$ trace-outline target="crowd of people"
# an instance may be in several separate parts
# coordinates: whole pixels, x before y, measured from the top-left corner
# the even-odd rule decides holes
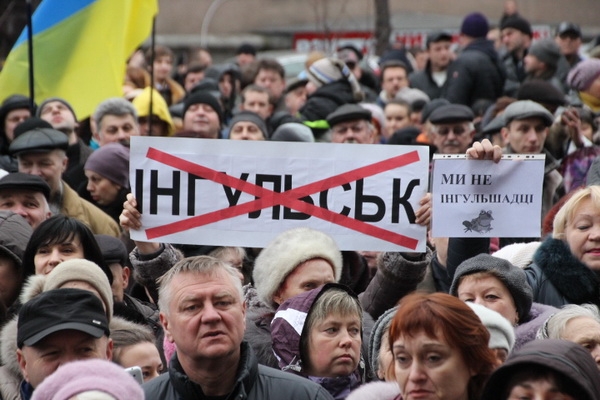
[[[555,36],[536,39],[530,22],[507,0],[504,15],[496,27],[477,11],[464,16],[458,36],[441,30],[428,33],[425,49],[390,48],[381,58],[377,69],[366,68],[362,49],[345,44],[331,54],[309,53],[303,73],[290,79],[276,59],[258,57],[253,45],[240,44],[233,64],[213,64],[209,50],[196,50],[189,63],[174,68],[175,54],[165,45],[134,53],[128,63],[122,96],[104,100],[90,117],[80,121],[68,99],[55,97],[42,100],[32,111],[28,97],[3,92],[0,116],[0,400],[89,399],[387,399],[391,400],[566,399],[600,400],[600,38],[583,53],[581,27],[567,20],[554,26]],[[130,140],[133,135],[211,139],[427,146],[430,154],[466,154],[469,159],[501,161],[504,154],[545,154],[539,238],[428,238],[425,252],[340,251],[335,237],[307,226],[284,231],[262,249],[131,240],[128,232],[141,228],[143,219],[129,183]],[[431,226],[431,194],[426,194],[415,213],[415,224]]]

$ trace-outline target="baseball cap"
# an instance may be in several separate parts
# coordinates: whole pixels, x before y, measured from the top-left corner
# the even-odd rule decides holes
[[[19,349],[25,346],[32,346],[51,334],[63,330],[75,330],[86,333],[96,338],[110,335],[107,317],[100,299],[89,291],[78,289],[63,288],[44,292],[25,303],[19,312],[17,331],[17,344]]]
[[[576,36],[580,38],[582,37],[582,33],[580,27],[576,24],[570,22],[564,21],[558,25],[556,32],[556,35],[560,36],[568,33],[572,33],[576,35]]]

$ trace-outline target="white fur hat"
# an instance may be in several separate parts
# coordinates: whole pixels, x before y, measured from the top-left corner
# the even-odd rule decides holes
[[[274,306],[272,298],[287,276],[300,264],[311,259],[322,258],[333,266],[336,283],[340,280],[342,269],[342,255],[335,241],[329,236],[322,232],[308,228],[296,228],[284,232],[278,235],[268,246],[263,249],[255,261],[253,274],[254,284],[260,300],[267,305]]]
[[[515,335],[514,330],[509,321],[497,312],[478,304],[470,302],[465,302],[477,315],[490,334],[489,344],[488,348],[492,349],[501,348],[511,352],[515,342]]]

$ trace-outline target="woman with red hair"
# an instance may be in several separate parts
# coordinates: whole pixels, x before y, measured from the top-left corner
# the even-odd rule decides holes
[[[404,297],[399,305],[399,309],[390,326],[389,341],[394,358],[393,369],[402,394],[396,399],[413,400],[472,400],[479,399],[484,385],[494,368],[495,356],[488,346],[489,333],[475,313],[463,302],[449,295],[441,293],[428,294],[416,293]]]

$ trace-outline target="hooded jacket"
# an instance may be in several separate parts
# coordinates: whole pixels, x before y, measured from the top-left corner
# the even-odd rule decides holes
[[[314,305],[322,294],[333,288],[342,289],[358,301],[357,296],[346,287],[339,284],[327,284],[322,287],[305,292],[286,300],[277,310],[271,324],[271,334],[273,345],[273,350],[278,360],[278,364],[282,371],[288,371],[305,377],[324,386],[335,399],[343,399],[353,390],[366,380],[364,375],[365,371],[365,364],[361,354],[359,355],[358,366],[349,376],[345,376],[329,378],[309,376],[305,368],[305,362],[302,358],[302,338],[308,338],[310,334],[307,330],[306,321],[313,309]]]
[[[476,39],[466,46],[458,57],[450,66],[448,70],[448,74],[445,98],[452,103],[461,104],[468,106],[472,106],[476,100],[483,99],[488,99],[494,101],[502,95],[506,74],[503,66],[500,61],[491,41],[484,39]]]
[[[168,136],[172,136],[174,132],[175,128],[167,103],[161,95],[157,92],[153,90],[152,101],[152,113],[158,117],[161,120],[167,124],[167,128]],[[133,99],[132,103],[138,113],[138,117],[148,117],[150,112],[151,92],[151,87],[146,87],[142,92]]]
[[[227,398],[239,400],[298,399],[323,400],[331,399],[328,393],[321,387],[307,380],[260,365],[250,347],[245,341],[241,345],[240,360],[235,383],[232,391]],[[146,400],[201,400],[207,398],[199,385],[191,381],[183,370],[176,355],[171,360],[168,372],[143,385]]]
[[[564,378],[571,388],[575,388],[578,393],[570,393],[580,400],[600,400],[600,372],[588,351],[582,346],[573,342],[558,340],[548,339],[530,342],[519,351],[512,353],[504,364],[492,374],[484,389],[482,399],[491,400],[504,400],[507,390],[506,385],[508,380],[518,372],[539,368],[548,369]]]

